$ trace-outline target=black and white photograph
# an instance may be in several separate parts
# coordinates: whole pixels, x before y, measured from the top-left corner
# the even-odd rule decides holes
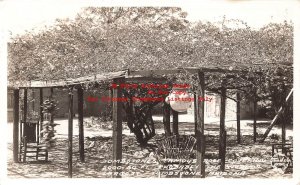
[[[1,78],[5,76],[1,109],[4,119],[1,124],[3,149],[4,179],[86,179],[140,178],[173,179],[263,179],[296,180],[295,184],[300,183],[300,179],[294,179],[297,165],[294,161],[294,142],[298,142],[293,130],[297,117],[295,95],[300,92],[295,88],[295,36],[297,24],[294,13],[299,10],[300,1],[272,1],[230,0],[172,3],[155,3],[131,1],[127,4],[75,1],[15,1],[1,0],[0,6],[2,41],[1,46],[4,71]]]

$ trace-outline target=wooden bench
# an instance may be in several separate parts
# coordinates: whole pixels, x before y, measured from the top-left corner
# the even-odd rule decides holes
[[[168,172],[171,171],[179,173],[179,177],[183,177],[181,172],[187,167],[184,166],[191,166],[192,161],[193,149],[196,143],[196,139],[192,136],[185,135],[181,136],[175,136],[177,135],[173,136],[172,136],[157,140],[156,141],[158,148],[156,152],[156,157],[160,165],[159,170],[159,177],[161,177],[161,173],[164,171]],[[173,169],[170,167],[174,166],[175,164],[178,168]]]

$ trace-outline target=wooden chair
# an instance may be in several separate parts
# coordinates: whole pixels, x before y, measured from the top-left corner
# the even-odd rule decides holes
[[[292,143],[271,143],[272,147],[272,154],[271,165],[275,168],[281,168],[284,173],[288,172],[288,170],[293,169],[293,147]]]
[[[156,141],[158,148],[156,152],[156,157],[160,165],[159,170],[159,177],[161,177],[161,172],[165,171],[167,172],[171,171],[179,173],[179,177],[182,177],[182,173],[187,165],[190,166],[192,162],[193,149],[196,143],[196,139],[192,136],[184,135],[182,136],[172,136],[157,140]],[[171,166],[175,166],[173,165],[177,165],[177,168],[173,169],[169,167]]]
[[[48,150],[46,145],[45,144],[41,144],[39,140],[39,121],[21,121],[20,133],[21,137],[20,144],[20,151],[19,160],[23,162],[27,162],[27,158],[34,158],[35,161],[44,161],[48,161]],[[43,157],[45,159],[41,160],[39,158],[39,157]]]

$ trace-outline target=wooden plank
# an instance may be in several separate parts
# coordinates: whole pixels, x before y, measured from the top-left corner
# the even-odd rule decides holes
[[[167,82],[168,79],[166,78],[150,77],[139,77],[129,76],[127,77],[126,78],[126,83],[131,83],[129,82],[138,83],[145,83],[149,82],[150,84],[150,82],[155,83],[163,83]]]
[[[114,101],[113,104],[113,137],[112,135],[113,143],[113,170],[114,168],[112,175],[113,178],[121,178],[121,172],[122,172],[121,168],[122,164],[117,161],[122,161],[122,102],[118,101]],[[120,87],[113,89],[113,98],[120,98],[122,95],[122,91]],[[121,84],[125,82],[125,78],[118,78],[113,80],[113,83],[117,84]]]
[[[159,75],[174,74],[183,72],[183,69],[168,69],[164,70],[144,70],[134,71],[134,70],[127,72],[129,73],[128,76],[133,77],[153,77],[155,75]]]
[[[82,88],[78,88],[77,90],[78,100],[78,119],[79,135],[79,145],[80,161],[83,162],[84,162],[84,134],[83,117],[83,90]]]
[[[196,171],[200,171],[201,176],[199,177],[204,178],[205,176],[205,165],[204,161],[205,147],[204,127],[204,101],[200,101],[198,100],[200,99],[196,98],[194,102],[197,106],[197,111],[195,116],[197,116],[196,131],[195,135],[196,137],[197,142],[196,161],[196,167],[197,165]],[[199,71],[198,72],[198,82],[197,95],[196,97],[204,97],[205,95],[205,82],[204,73]]]
[[[254,92],[253,105],[254,103],[253,110],[253,142],[256,142],[257,133],[256,129],[257,131],[257,104],[256,93],[256,89]]]
[[[111,72],[103,74],[99,74],[82,77],[73,79],[51,80],[45,81],[14,81],[13,85],[12,83],[7,84],[9,85],[7,86],[11,88],[17,87],[24,88],[29,87],[33,88],[46,87],[61,87],[70,86],[92,82],[97,82],[111,80],[115,78],[124,77],[126,72],[127,71],[120,71],[116,72]]]
[[[166,136],[170,136],[171,135],[170,122],[170,105],[168,104],[164,101],[163,106],[163,121],[165,133]]]
[[[237,109],[236,113],[237,123],[237,143],[240,144],[241,142],[241,138],[240,123],[240,102],[241,100],[240,93],[238,90],[236,94],[237,102],[237,106],[236,110]]]
[[[224,80],[222,81],[221,98],[220,115],[220,131],[219,148],[219,157],[221,160],[221,168],[220,166],[221,171],[224,171],[225,169],[225,162],[226,148],[226,144],[225,123],[226,99],[226,80]],[[225,142],[225,146],[224,144]]]
[[[12,100],[14,101],[13,108],[13,159],[15,163],[20,161],[19,160],[18,156],[19,154],[19,89],[14,89],[16,90],[13,90],[14,99]]]
[[[173,135],[179,135],[178,126],[178,112],[172,109],[173,121]]]
[[[68,101],[69,106],[68,111],[68,177],[71,178],[72,178],[72,156],[73,150],[72,152],[73,130],[73,93],[72,88],[70,88],[68,98],[69,103]]]
[[[284,105],[280,107],[279,111],[277,113],[273,119],[270,125],[265,132],[262,139],[261,138],[260,143],[264,142],[264,141],[270,132],[273,127],[276,123],[279,117],[283,112],[287,103],[292,99],[293,89],[291,89],[291,90],[287,97],[286,98]]]

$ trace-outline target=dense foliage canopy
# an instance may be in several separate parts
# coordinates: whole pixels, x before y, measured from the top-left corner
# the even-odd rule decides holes
[[[258,30],[251,29],[247,24],[239,20],[225,20],[219,25],[208,22],[201,22],[191,23],[186,20],[187,13],[178,8],[157,8],[153,7],[139,8],[131,8],[119,7],[103,8],[91,7],[85,9],[82,13],[78,14],[75,20],[58,20],[56,25],[37,34],[29,33],[16,37],[9,43],[8,60],[9,81],[63,79],[85,76],[98,73],[128,69],[134,70],[157,69],[167,69],[181,67],[218,67],[228,69],[238,69],[247,71],[239,74],[230,74],[235,76],[227,80],[227,87],[244,91],[244,95],[250,96],[256,90],[260,100],[268,100],[272,95],[275,100],[280,94],[282,101],[293,84],[293,25],[287,22],[281,23],[271,23]],[[217,91],[221,87],[221,82],[228,74],[213,74],[207,73],[206,78],[207,89],[213,89]],[[185,74],[176,75],[177,79],[194,80]],[[237,25],[237,28],[230,28],[228,23]],[[283,102],[279,101],[277,107]],[[258,70],[261,74],[257,74]]]

